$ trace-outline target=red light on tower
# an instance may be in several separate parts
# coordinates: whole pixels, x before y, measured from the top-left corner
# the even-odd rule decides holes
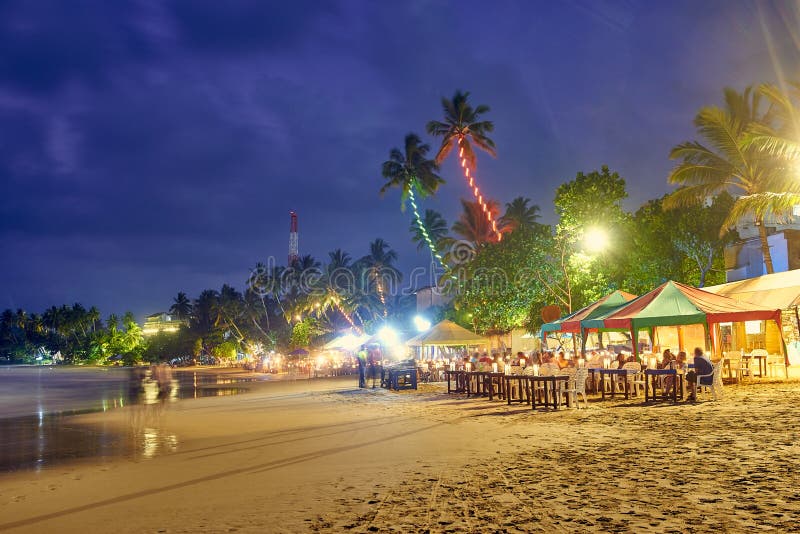
[[[292,266],[294,262],[299,259],[298,244],[298,220],[297,215],[294,211],[290,211],[290,226],[289,245],[288,266]]]

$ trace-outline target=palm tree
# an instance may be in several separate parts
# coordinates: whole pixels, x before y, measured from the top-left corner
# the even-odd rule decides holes
[[[664,204],[666,209],[695,204],[730,188],[741,194],[734,202],[721,230],[722,235],[745,215],[753,215],[758,230],[764,261],[768,275],[774,272],[764,221],[767,216],[783,216],[796,204],[800,204],[797,185],[789,182],[773,156],[759,149],[750,141],[748,132],[758,123],[764,123],[765,118],[760,109],[761,96],[748,87],[740,94],[729,88],[724,89],[726,108],[710,107],[702,108],[693,120],[699,134],[709,143],[708,147],[695,141],[681,143],[672,149],[670,158],[682,160],[670,173],[668,182],[683,186],[667,197]]]
[[[93,305],[88,311],[87,318],[91,323],[92,332],[96,331],[97,325],[100,321],[100,313],[98,309]]]
[[[179,320],[188,319],[191,313],[191,303],[185,292],[179,292],[177,296],[175,297],[172,305],[169,310],[171,314],[175,315]]]
[[[461,199],[461,202],[463,210],[458,219],[452,226],[452,231],[457,235],[470,242],[476,247],[478,247],[487,243],[496,241],[494,232],[491,225],[483,214],[481,206],[477,203]],[[496,217],[499,212],[499,206],[497,202],[492,200],[485,201],[491,216]]]
[[[428,238],[433,243],[437,250],[441,249],[440,242],[447,236],[448,230],[447,222],[439,212],[431,209],[426,209],[422,221],[421,225],[413,221],[409,229],[412,234],[412,241],[416,243],[418,252],[426,246]],[[426,233],[424,234],[421,228],[425,228]]]
[[[416,225],[430,249],[432,256],[439,256],[435,246],[435,242],[424,238],[428,232],[419,213],[415,191],[419,193],[420,198],[424,198],[435,193],[438,188],[444,181],[437,173],[438,168],[436,163],[426,157],[431,147],[427,144],[423,144],[418,136],[412,132],[405,136],[404,152],[394,147],[390,152],[389,160],[385,161],[382,166],[382,174],[386,181],[380,191],[381,196],[391,188],[396,187],[401,188],[401,211],[405,210],[406,200],[410,200]]]
[[[765,124],[759,123],[752,125],[750,142],[754,144],[759,150],[775,155],[791,164],[800,160],[800,82],[789,82],[786,92],[771,84],[764,84],[759,87],[759,93],[768,99],[771,105]],[[800,174],[800,169],[796,167],[790,170]]]
[[[306,304],[305,309],[313,313],[318,317],[322,316],[331,321],[335,320],[327,316],[328,311],[332,309],[340,314],[357,332],[362,332],[361,328],[356,325],[351,314],[354,310],[347,301],[354,289],[355,284],[350,255],[339,248],[329,253],[330,262],[326,265],[311,291],[312,297]]]
[[[217,308],[219,297],[218,291],[213,290],[203,290],[193,304],[193,321],[200,333],[205,334],[210,333],[214,323],[214,313]]]
[[[397,253],[391,249],[388,243],[380,238],[378,238],[370,244],[370,253],[359,260],[359,264],[363,267],[365,276],[367,282],[366,287],[375,287],[378,296],[382,305],[384,318],[388,315],[386,303],[386,288],[384,284],[386,282],[393,284],[399,283],[402,277],[400,273],[393,264],[397,259]]]
[[[512,231],[521,228],[530,230],[534,228],[540,216],[540,210],[539,206],[534,204],[529,206],[531,199],[522,197],[517,197],[510,202],[506,204],[506,211],[500,220],[502,226]]]
[[[430,121],[427,125],[428,133],[435,136],[442,137],[442,142],[435,159],[436,163],[440,164],[450,153],[454,147],[458,147],[458,157],[464,173],[474,196],[496,235],[498,241],[503,237],[487,204],[474,181],[477,159],[475,151],[475,147],[479,148],[493,156],[496,156],[495,143],[487,134],[493,131],[493,122],[484,120],[479,120],[481,115],[488,112],[490,108],[484,105],[479,105],[474,108],[468,103],[469,92],[456,91],[452,100],[442,99],[442,103],[444,114],[444,121]]]
[[[237,324],[244,312],[242,295],[234,288],[228,284],[224,284],[221,288],[215,309],[215,326],[223,325],[228,327],[228,330],[235,334],[239,343],[245,338]]]
[[[456,91],[452,100],[442,98],[442,105],[444,113],[444,121],[433,120],[427,123],[426,129],[429,134],[438,137],[442,137],[442,142],[435,158],[435,163],[440,164],[444,161],[455,146],[459,145],[464,150],[463,155],[470,167],[474,170],[476,166],[476,156],[473,145],[496,157],[495,142],[486,135],[494,130],[492,121],[479,120],[480,116],[491,110],[487,105],[479,105],[474,108],[468,103],[469,92]]]

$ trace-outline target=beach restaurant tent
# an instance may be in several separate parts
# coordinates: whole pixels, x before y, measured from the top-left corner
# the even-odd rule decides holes
[[[792,310],[800,306],[800,269],[781,272],[704,288],[704,290],[731,298],[739,302],[744,302],[771,308],[779,308],[783,310]]]
[[[543,324],[541,328],[542,337],[544,338],[548,332],[575,333],[580,333],[587,327],[582,325],[582,322],[604,316],[618,309],[632,300],[636,298],[636,296],[620,290],[616,290],[593,303],[571,314],[552,322]]]
[[[765,323],[759,334],[751,336],[744,324],[736,324],[727,329],[727,343],[731,348],[745,349],[749,346],[756,348],[755,342],[764,343],[756,346],[766,349],[772,354],[781,353],[781,342],[785,341],[788,351],[787,356],[792,365],[800,365],[800,336],[798,336],[800,320],[800,268],[708,287],[704,290],[731,298],[737,301],[770,308],[774,307],[782,309],[783,328],[781,332],[769,322]]]
[[[639,331],[645,329],[653,336],[653,329],[660,326],[703,325],[707,337],[711,335],[712,348],[717,349],[718,341],[711,326],[723,322],[736,322],[770,320],[774,320],[780,329],[781,309],[763,307],[747,303],[739,303],[732,299],[672,281],[668,281],[652,291],[632,301],[603,319],[604,328],[631,331],[632,339],[637,340]],[[638,350],[638,343],[633,343],[634,353]]]
[[[426,331],[406,341],[406,345],[419,347],[432,346],[465,346],[488,345],[487,339],[464,328],[449,320],[443,320]]]

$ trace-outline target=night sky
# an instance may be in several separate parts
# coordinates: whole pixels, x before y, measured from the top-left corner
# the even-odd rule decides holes
[[[440,98],[467,89],[474,104],[490,104],[499,158],[479,156],[478,177],[485,194],[504,203],[521,194],[541,205],[545,222],[553,222],[552,197],[558,184],[606,164],[627,179],[630,209],[667,191],[668,152],[674,144],[693,137],[692,117],[701,106],[721,103],[721,89],[799,76],[800,10],[795,2],[668,1],[460,1],[226,2],[216,1],[0,1],[0,306],[39,312],[53,304],[80,302],[98,306],[103,314],[132,310],[139,316],[168,308],[178,290],[192,295],[228,282],[242,289],[250,267],[270,256],[286,262],[290,208],[299,212],[301,253],[327,259],[327,252],[340,246],[356,258],[366,253],[368,242],[382,236],[398,251],[404,271],[427,261],[409,240],[410,213],[400,213],[398,191],[379,199],[380,165],[410,130],[423,135],[426,121],[441,117]],[[444,186],[426,206],[441,210],[450,224],[459,210],[458,199],[469,194],[453,159],[443,165]]]

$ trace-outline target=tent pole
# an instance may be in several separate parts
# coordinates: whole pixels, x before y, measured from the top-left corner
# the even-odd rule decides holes
[[[631,337],[633,353],[634,358],[638,361],[639,360],[638,349],[638,330],[632,325],[631,329],[632,339]]]
[[[677,328],[678,337],[679,351],[686,351],[684,344],[683,332],[682,328],[679,324],[676,328]]]
[[[715,351],[713,335],[711,331],[710,326],[707,320],[703,323],[705,335],[705,341],[706,349],[704,350],[709,350],[709,345],[712,353]]]

